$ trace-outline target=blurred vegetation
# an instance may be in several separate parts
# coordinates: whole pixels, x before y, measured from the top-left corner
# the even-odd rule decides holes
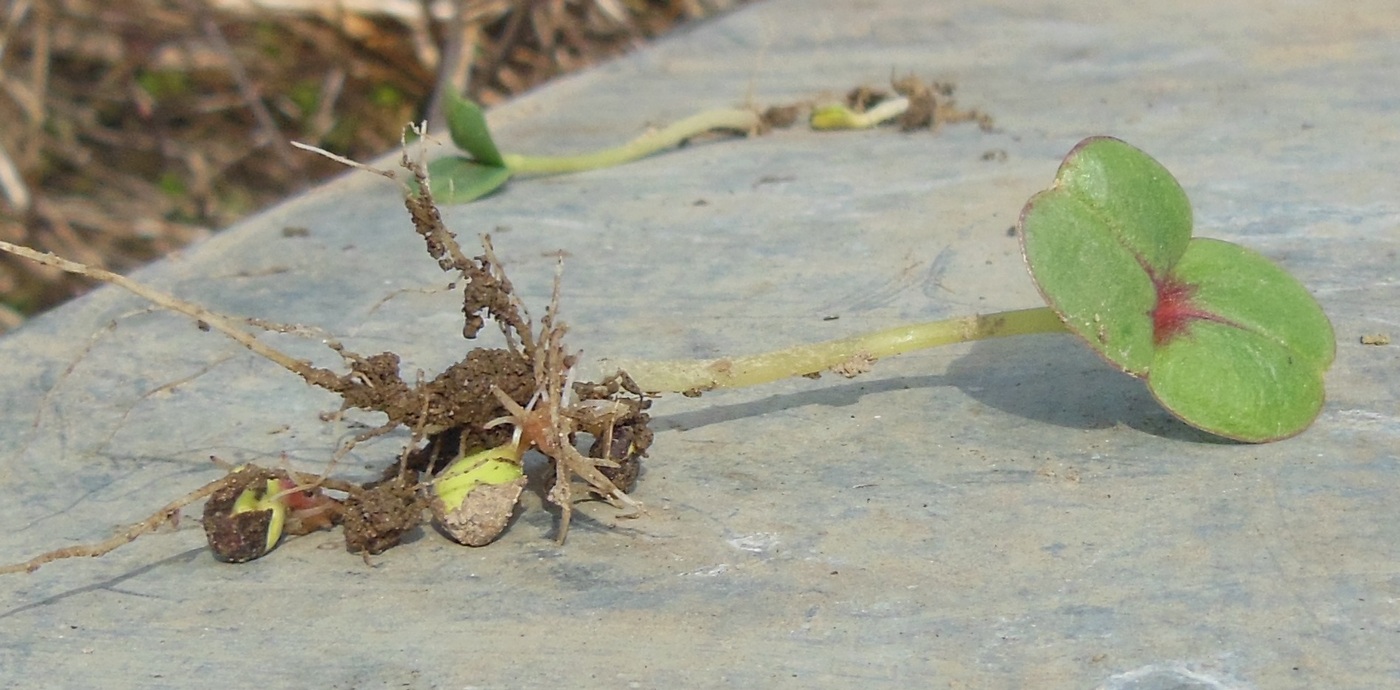
[[[306,142],[355,159],[367,159],[396,147],[404,124],[425,118],[438,87],[461,89],[487,106],[552,78],[638,46],[684,22],[722,11],[745,0],[9,0],[0,11],[0,210],[0,238],[120,272],[177,249],[252,212],[344,170],[336,163],[291,149],[288,140]],[[0,333],[88,288],[79,280],[5,256],[0,258]]]

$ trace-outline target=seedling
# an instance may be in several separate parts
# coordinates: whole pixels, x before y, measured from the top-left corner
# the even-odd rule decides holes
[[[443,106],[451,140],[465,155],[451,155],[436,159],[427,166],[432,194],[439,203],[458,204],[476,200],[502,187],[511,177],[523,175],[550,175],[599,169],[631,162],[684,143],[707,133],[754,135],[791,125],[807,103],[777,106],[763,110],[736,108],[704,111],[638,137],[622,145],[593,152],[566,156],[532,156],[501,152],[489,130],[483,110],[475,103],[449,92]],[[960,110],[952,98],[953,86],[947,83],[925,82],[912,75],[892,80],[893,97],[876,88],[858,87],[849,92],[844,102],[812,107],[808,123],[815,130],[868,129],[897,119],[901,130],[932,129],[947,123],[974,121],[984,130],[991,130],[992,118],[977,110]]]
[[[1306,289],[1283,269],[1248,249],[1220,240],[1192,238],[1192,216],[1188,198],[1168,171],[1145,153],[1117,139],[1096,136],[1079,143],[1064,160],[1051,187],[1034,196],[1022,210],[1018,230],[1026,263],[1049,307],[1014,311],[906,326],[855,337],[746,357],[687,361],[618,363],[645,392],[695,392],[754,384],[827,370],[857,373],[879,358],[945,344],[998,337],[1069,330],[1113,365],[1145,381],[1164,408],[1187,424],[1226,438],[1249,442],[1273,441],[1300,433],[1318,416],[1324,397],[1322,377],[1334,357],[1335,339],[1330,322]]]
[[[831,370],[847,376],[860,375],[881,358],[937,345],[1004,336],[1069,331],[1119,369],[1144,380],[1166,409],[1188,424],[1228,439],[1263,443],[1300,433],[1318,415],[1323,399],[1322,377],[1335,353],[1332,327],[1316,302],[1294,278],[1259,255],[1224,241],[1191,238],[1191,211],[1183,190],[1159,163],[1121,140],[1098,136],[1077,144],[1062,164],[1052,186],[1030,198],[1018,224],[1025,260],[1048,306],[921,324],[753,356],[692,361],[622,363],[618,373],[601,383],[569,383],[577,359],[564,348],[558,274],[550,304],[537,330],[485,239],[483,256],[469,258],[442,224],[423,167],[404,158],[417,183],[406,193],[406,206],[433,259],[464,286],[465,336],[474,337],[488,318],[499,325],[508,343],[505,349],[476,349],[433,380],[410,385],[402,379],[393,353],[363,356],[332,343],[350,371],[342,375],[284,355],[256,338],[242,322],[103,271],[1,242],[1,249],[56,267],[111,282],[226,334],[353,407],[384,413],[387,423],[356,438],[356,442],[402,427],[414,432],[415,441],[379,481],[356,487],[330,477],[335,462],[351,445],[340,447],[323,475],[303,475],[246,466],[170,505],[104,544],[55,551],[0,571],[32,570],[57,558],[104,553],[158,525],[191,501],[209,495],[204,524],[217,553],[231,562],[258,557],[277,544],[279,523],[303,531],[341,522],[350,551],[376,553],[392,546],[431,509],[443,531],[464,544],[487,544],[507,525],[524,482],[521,458],[526,450],[539,449],[553,464],[545,496],[560,508],[559,539],[568,532],[576,478],[593,494],[635,514],[642,508],[628,493],[652,440],[646,410],[657,392],[692,394]],[[226,552],[215,543],[222,519],[253,524],[257,529],[239,531]],[[576,447],[580,433],[594,437],[586,455]],[[480,148],[474,155],[491,160],[492,152]]]
[[[242,466],[236,468],[220,482],[204,506],[203,524],[210,547],[216,557],[226,562],[239,563],[256,559],[274,549],[284,535],[303,535],[332,525],[339,521],[344,504],[326,495],[317,488],[303,491],[286,471],[273,471],[253,466]]]

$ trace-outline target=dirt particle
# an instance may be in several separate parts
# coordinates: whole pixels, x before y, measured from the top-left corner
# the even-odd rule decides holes
[[[1364,345],[1379,346],[1389,345],[1391,341],[1389,334],[1368,334],[1360,337],[1360,343]]]
[[[726,358],[712,362],[708,366],[715,378],[726,378],[733,375],[733,360]]]
[[[1043,478],[1051,480],[1059,480],[1071,484],[1080,484],[1082,480],[1081,470],[1073,466],[1061,465],[1057,468],[1054,463],[1047,461],[1041,467],[1037,469],[1036,474]]]
[[[635,487],[641,468],[640,458],[645,455],[653,440],[653,433],[647,425],[647,416],[643,413],[639,419],[628,424],[615,426],[610,440],[605,436],[598,437],[590,447],[588,454],[590,458],[608,459],[617,463],[617,467],[599,466],[600,472],[622,491],[629,492]]]
[[[950,82],[925,82],[912,75],[894,80],[891,85],[894,91],[910,100],[910,107],[898,120],[903,131],[922,129],[936,130],[944,124],[955,124],[965,122],[975,122],[982,131],[993,131],[994,122],[991,116],[976,109],[961,109],[954,99],[955,85]]]
[[[857,112],[864,112],[890,97],[887,91],[874,87],[864,86],[856,86],[846,94],[846,103],[849,108]]]
[[[777,184],[789,182],[796,180],[796,176],[792,175],[766,175],[761,177],[751,185],[751,189],[757,189],[762,186],[772,184]]]
[[[876,359],[867,352],[861,351],[854,354],[846,360],[839,364],[831,368],[831,371],[846,378],[853,378],[862,374],[867,373],[872,369]]]
[[[767,108],[760,116],[763,127],[773,129],[784,129],[792,126],[797,121],[802,108],[798,105],[782,105]]]

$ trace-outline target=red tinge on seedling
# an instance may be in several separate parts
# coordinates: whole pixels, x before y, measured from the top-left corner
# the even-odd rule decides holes
[[[1160,279],[1154,277],[1153,281],[1157,296],[1156,305],[1152,311],[1154,330],[1154,344],[1162,346],[1186,331],[1189,324],[1192,320],[1200,319],[1225,322],[1220,316],[1203,310],[1194,305],[1191,300],[1197,290],[1197,286],[1180,281],[1169,275]]]

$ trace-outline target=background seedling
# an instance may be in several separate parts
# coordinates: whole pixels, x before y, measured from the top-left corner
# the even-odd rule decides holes
[[[437,202],[450,204],[467,203],[497,190],[513,176],[559,174],[605,168],[638,160],[708,133],[733,133],[751,135],[790,125],[803,105],[776,106],[763,111],[741,108],[708,110],[646,133],[621,146],[570,156],[530,156],[501,152],[490,133],[483,110],[476,103],[449,92],[442,105],[453,144],[467,155],[450,155],[432,161],[428,166],[431,189]],[[953,85],[945,83],[928,83],[910,75],[893,81],[894,98],[876,88],[858,87],[849,92],[844,103],[813,108],[808,122],[814,130],[867,129],[898,119],[901,130],[932,129],[944,123],[975,121],[986,131],[992,127],[991,117],[979,111],[958,109],[952,98]]]

